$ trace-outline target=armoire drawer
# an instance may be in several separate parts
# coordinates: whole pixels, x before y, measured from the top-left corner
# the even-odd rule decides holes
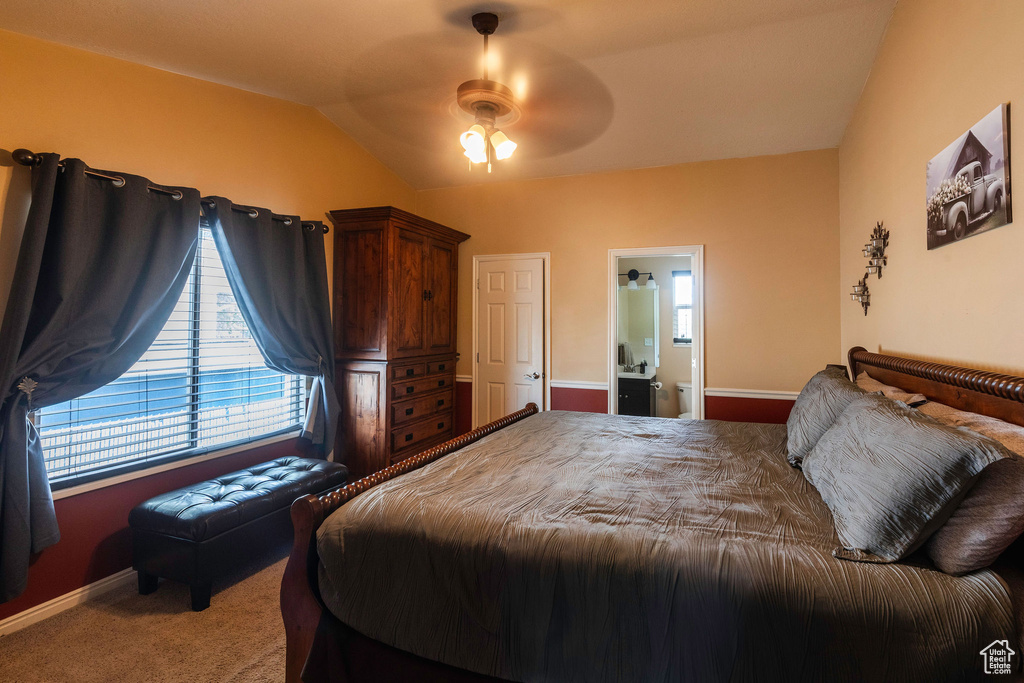
[[[417,363],[408,365],[392,366],[391,378],[397,382],[405,379],[411,379],[421,377],[426,374],[427,365],[423,363]]]
[[[432,375],[454,371],[455,367],[455,359],[448,359],[446,360],[428,362],[426,365],[426,375]]]
[[[416,423],[395,429],[391,433],[391,452],[396,452],[433,439],[441,434],[450,433],[451,427],[451,413],[445,413]]]
[[[429,392],[436,391],[441,389],[453,387],[454,383],[454,375],[450,373],[440,375],[429,376],[419,379],[409,381],[393,382],[391,394],[393,400],[400,400],[415,397]]]
[[[399,402],[392,403],[392,424],[396,426],[402,424],[419,420],[431,415],[449,412],[453,409],[453,389],[448,389],[437,393]]]

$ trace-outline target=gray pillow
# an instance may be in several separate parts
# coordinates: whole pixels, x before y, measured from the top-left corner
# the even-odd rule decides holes
[[[788,459],[791,465],[799,467],[803,459],[853,399],[866,393],[848,379],[845,367],[841,365],[828,365],[826,369],[814,375],[800,392],[787,421],[788,445]]]
[[[935,565],[945,573],[959,575],[989,566],[1024,532],[1024,447],[1024,427],[986,416],[956,409],[939,403],[929,402],[920,407],[920,411],[941,423],[967,429],[999,442],[1011,455],[987,467],[950,517],[928,540],[925,549]]]
[[[853,400],[803,461],[803,473],[832,512],[836,531],[844,548],[833,553],[838,557],[863,561],[892,562],[901,559],[921,545],[949,516],[985,466],[1010,455],[997,442],[968,431],[941,424],[902,404],[876,394],[869,394]]]

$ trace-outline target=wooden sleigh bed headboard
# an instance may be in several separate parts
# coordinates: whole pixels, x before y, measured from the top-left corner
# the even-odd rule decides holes
[[[861,347],[852,347],[849,352],[849,363],[853,380],[863,371],[880,382],[892,385],[913,393],[919,393],[931,400],[963,410],[993,417],[1024,427],[1024,377],[1020,377],[888,355],[872,353]]]

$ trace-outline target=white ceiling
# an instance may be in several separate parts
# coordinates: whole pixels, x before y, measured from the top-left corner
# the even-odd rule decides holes
[[[529,4],[500,1],[470,4],[445,0],[4,0],[0,5],[0,28],[314,106],[418,190],[512,178],[532,178],[834,147],[840,143],[896,0],[534,0]],[[521,145],[512,159],[497,163],[492,174],[469,172],[457,138],[469,119],[454,106],[455,89],[462,81],[481,76],[482,40],[469,24],[472,13],[491,10],[503,20],[491,42],[492,77],[507,83],[522,101],[523,118],[505,132]]]

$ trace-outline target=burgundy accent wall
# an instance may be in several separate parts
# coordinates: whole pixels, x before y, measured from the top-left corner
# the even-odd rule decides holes
[[[795,401],[784,399],[767,399],[717,396],[705,396],[705,417],[709,419],[744,422],[782,424],[786,422]]]
[[[0,605],[0,620],[8,617],[116,573],[131,566],[132,560],[131,536],[127,521],[129,511],[136,505],[156,495],[276,458],[299,453],[291,439],[110,486],[55,501],[56,514],[62,539],[35,557],[30,568],[27,589],[20,597]]]
[[[455,392],[454,436],[460,436],[472,430],[472,381],[456,381]]]
[[[608,391],[601,389],[587,389],[551,387],[551,410],[558,410],[599,413],[608,414]]]
[[[778,424],[785,423],[794,404],[794,400],[705,396],[705,414],[707,419]],[[607,390],[553,387],[551,391],[551,406],[553,410],[607,413]],[[471,430],[472,418],[472,382],[461,381],[456,383],[455,435],[461,435]]]

